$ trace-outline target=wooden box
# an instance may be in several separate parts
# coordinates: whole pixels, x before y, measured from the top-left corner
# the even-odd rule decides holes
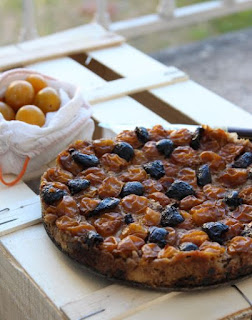
[[[231,286],[199,292],[180,293],[176,292],[168,293],[133,288],[113,283],[90,273],[71,260],[57,249],[48,237],[40,221],[41,211],[39,198],[35,192],[39,182],[38,180],[27,183],[21,182],[13,187],[0,186],[0,320],[52,320],[67,319],[71,320],[98,319],[167,319],[175,320],[188,319],[203,319],[207,320],[222,319],[252,319],[252,279],[248,279]],[[33,64],[28,68],[80,85],[85,95],[94,106],[93,118],[96,122],[95,137],[112,136],[124,129],[139,124],[149,127],[155,124],[167,126],[171,123],[182,123],[193,124],[204,123],[213,126],[235,126],[251,127],[252,115],[242,110],[194,82],[185,74],[174,67],[167,67],[154,60],[128,45],[119,41],[116,45],[106,48]]]

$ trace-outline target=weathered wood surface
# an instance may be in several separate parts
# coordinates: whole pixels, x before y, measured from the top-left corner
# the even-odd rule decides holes
[[[169,293],[163,293],[156,291],[145,290],[136,288],[123,287],[118,285],[112,285],[89,295],[78,301],[70,303],[60,308],[69,320],[76,320],[86,318],[92,314],[92,318],[96,320],[123,319],[170,319],[180,319],[211,320],[220,318],[249,307],[240,294],[232,287],[221,288],[196,292],[184,293],[175,292]]]
[[[34,196],[26,200],[19,201],[21,202],[12,203],[16,205],[12,209],[4,208],[0,215],[0,236],[10,233],[41,222],[41,206],[39,196]]]
[[[11,188],[0,186],[0,315],[0,320],[53,319],[79,320],[84,318],[99,319],[145,319],[162,318],[174,320],[179,319],[219,319],[249,307],[248,301],[232,286],[196,293],[164,293],[127,287],[112,283],[90,273],[71,260],[57,249],[47,235],[43,227],[39,222],[40,210],[38,198],[22,181],[19,185]],[[156,124],[168,125],[169,119],[176,119],[180,122],[191,117],[191,122],[212,124],[214,120],[209,114],[213,101],[217,102],[214,110],[218,110],[217,123],[223,110],[230,107],[231,113],[243,120],[236,120],[242,125],[247,126],[251,118],[240,109],[191,81],[184,81],[180,83],[166,85],[157,89],[149,88],[139,77],[137,82],[138,88],[147,89],[152,101],[157,102],[158,108],[150,109],[129,96],[117,97],[129,92],[119,89],[117,80],[110,85],[101,77],[103,72],[117,74],[117,79],[123,76],[122,83],[126,83],[139,74],[159,74],[177,72],[176,68],[168,68],[125,44],[115,48],[91,52],[90,56],[100,64],[99,76],[71,59],[65,58],[38,63],[28,66],[30,68],[80,85],[86,95],[98,87],[103,88],[103,97],[116,98],[109,101],[97,102],[94,106],[94,118],[97,122],[109,125],[110,130],[102,129],[102,135],[113,135],[119,131],[120,124],[133,126],[140,123],[149,126]],[[252,301],[252,279],[241,281],[237,286],[246,296],[248,300]],[[195,104],[205,106],[197,116],[193,106]],[[20,219],[21,225],[15,225],[17,220],[2,224],[11,217]],[[134,62],[125,61],[129,54],[135,57]],[[231,115],[230,124],[236,119]],[[142,95],[146,98],[145,93],[140,93],[140,99]],[[9,211],[1,210],[9,207]],[[101,97],[100,93],[95,97]],[[83,65],[85,60],[83,55]],[[160,115],[164,115],[164,120]]]
[[[36,39],[0,48],[0,70],[4,70],[15,67],[23,66],[26,64],[38,61],[64,56],[78,52],[85,52],[89,50],[97,49],[115,45],[123,42],[124,38],[114,33],[105,31],[102,27],[96,24],[90,24],[78,27]]]
[[[173,73],[167,72],[160,72],[147,74],[136,76],[128,77],[108,82],[105,84],[96,88],[91,91],[85,91],[83,92],[91,105],[96,104],[102,102],[108,101],[125,96],[144,91],[169,85],[180,82],[187,81],[189,77],[183,72],[178,70]]]
[[[164,125],[168,122],[132,98],[127,96],[103,102],[96,103],[93,110],[93,118],[99,123],[117,124],[120,123],[129,124],[136,123],[136,119],[143,121],[151,126],[159,123]],[[29,65],[28,68],[38,71],[57,78],[78,84],[83,91],[83,93],[88,99],[88,94],[95,96],[95,88],[98,87],[109,86],[106,81],[96,75],[89,70],[80,66],[80,64],[69,58],[62,59],[57,59],[54,65],[52,61],[49,61],[49,65],[45,62]],[[173,74],[178,74],[178,69],[174,68],[167,68]],[[153,73],[157,74],[158,70],[155,73],[153,69]],[[162,74],[166,71],[163,69]],[[116,129],[113,134],[117,133]],[[83,57],[83,64],[85,61]]]
[[[181,319],[210,320],[219,319],[242,309],[248,308],[249,306],[239,294],[231,287],[226,288],[221,288],[207,291],[190,293],[181,293],[175,296],[168,296],[166,300],[143,309],[133,315],[126,316],[124,319],[144,319],[149,320],[155,317],[170,319]]]
[[[6,251],[0,240],[0,320],[25,320],[42,319],[59,320],[65,319],[63,315],[55,306],[45,293],[39,286],[16,260],[7,249]],[[33,253],[23,251],[23,255],[26,255],[33,259]],[[42,273],[46,273],[46,269],[44,269]],[[20,251],[21,249],[17,243]],[[38,259],[37,263],[40,263]]]
[[[182,114],[193,123],[208,124],[214,126],[224,126],[251,127],[252,115],[203,87],[193,81],[190,80],[160,88],[150,90],[150,93],[163,102],[166,106],[166,112],[161,110],[162,106],[152,107],[152,110],[157,113],[163,112],[162,116],[167,120],[177,114],[180,119]],[[124,44],[115,48],[89,52],[89,55],[97,61],[114,71],[120,76],[127,77],[139,74],[144,74],[156,71],[161,72],[169,68],[160,63],[143,54],[139,51],[126,44]],[[127,57],[134,56],[134,62]],[[143,103],[147,103],[145,100]]]

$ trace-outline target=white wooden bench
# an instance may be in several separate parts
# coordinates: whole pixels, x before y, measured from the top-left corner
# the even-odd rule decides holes
[[[0,185],[0,320],[53,320],[66,319],[73,320],[90,319],[169,319],[173,320],[190,319],[212,320],[217,319],[252,319],[252,278],[237,283],[235,287],[229,286],[217,289],[199,292],[179,293],[165,293],[138,289],[115,284],[96,276],[85,270],[59,251],[48,237],[40,221],[41,212],[39,198],[24,182],[10,188]],[[170,123],[203,123],[215,126],[232,126],[251,127],[252,115],[244,111],[192,81],[181,71],[173,67],[166,67],[125,43],[106,48],[28,65],[29,68],[80,85],[84,93],[95,107],[93,117],[97,123],[95,136],[113,136],[121,130],[121,126],[131,126],[140,123],[148,127],[157,124],[167,125]],[[99,127],[99,123],[104,125]]]

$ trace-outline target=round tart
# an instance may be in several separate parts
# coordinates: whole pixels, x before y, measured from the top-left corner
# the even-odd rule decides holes
[[[252,144],[249,140],[237,139],[236,134],[229,134],[222,130],[203,126],[192,132],[185,129],[179,130],[166,130],[159,125],[149,129],[138,127],[133,131],[122,131],[114,140],[106,139],[94,140],[93,142],[77,141],[66,150],[60,153],[57,159],[57,167],[49,169],[42,177],[40,189],[44,225],[49,235],[61,250],[80,263],[108,277],[157,288],[188,288],[213,285],[228,282],[250,274],[252,270]]]

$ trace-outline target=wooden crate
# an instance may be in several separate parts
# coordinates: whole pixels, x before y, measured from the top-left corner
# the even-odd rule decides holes
[[[252,278],[242,281],[233,286],[199,292],[181,293],[164,293],[138,289],[112,283],[88,272],[59,251],[48,237],[40,221],[41,212],[39,198],[28,185],[36,186],[37,181],[30,183],[21,182],[17,185],[10,188],[0,185],[0,320],[53,320],[66,319],[71,320],[94,319],[169,319],[173,320],[190,319],[204,319],[208,320],[223,319],[252,319]],[[238,126],[251,127],[252,115],[244,111],[192,81],[181,71],[173,67],[167,67],[126,44],[119,44],[115,46],[79,54],[73,56],[41,62],[27,66],[31,69],[80,85],[85,95],[94,105],[93,117],[97,123],[95,137],[112,136],[125,127],[140,124],[149,127],[158,123],[166,126],[170,123],[203,123],[215,126]]]

